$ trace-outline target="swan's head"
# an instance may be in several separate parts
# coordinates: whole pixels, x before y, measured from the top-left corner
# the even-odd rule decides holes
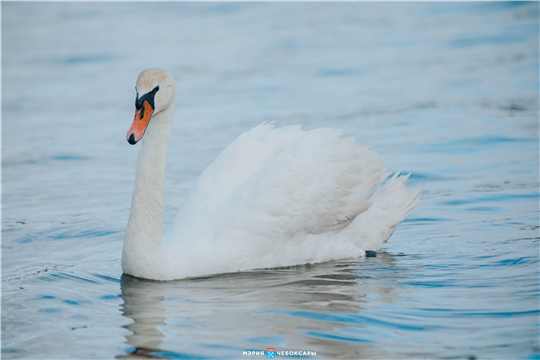
[[[176,83],[172,75],[165,70],[152,68],[143,71],[139,76],[136,83],[136,87],[137,95],[135,103],[136,111],[133,122],[126,136],[127,141],[134,146],[143,136],[152,116],[171,106],[175,102],[176,88]]]

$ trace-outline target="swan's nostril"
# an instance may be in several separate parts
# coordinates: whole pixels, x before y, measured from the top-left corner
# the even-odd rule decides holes
[[[128,141],[131,145],[133,145],[137,143],[137,141],[135,139],[135,135],[132,133],[129,138]]]

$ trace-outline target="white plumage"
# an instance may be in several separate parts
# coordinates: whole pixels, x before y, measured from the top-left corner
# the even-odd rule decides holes
[[[329,129],[301,130],[299,126],[276,128],[271,124],[262,124],[241,135],[223,151],[201,175],[170,228],[162,237],[162,225],[166,155],[170,134],[170,124],[174,108],[175,86],[164,86],[175,79],[163,70],[149,69],[139,75],[137,89],[141,95],[159,86],[155,99],[155,110],[149,122],[139,160],[131,212],[123,251],[122,266],[125,273],[149,279],[166,280],[261,268],[288,266],[364,256],[366,250],[378,250],[392,234],[395,228],[414,208],[418,200],[418,191],[410,191],[405,186],[408,176],[393,176],[376,192],[377,187],[389,175],[375,153],[355,143],[352,138],[343,138],[340,130]],[[172,89],[168,94],[161,89]]]

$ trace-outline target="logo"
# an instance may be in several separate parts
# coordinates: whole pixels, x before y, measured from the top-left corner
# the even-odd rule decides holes
[[[261,357],[264,356],[267,358],[275,358],[276,356],[283,357],[302,357],[315,356],[317,355],[316,351],[310,350],[277,350],[277,352],[275,348],[266,348],[266,350],[244,350],[242,353],[243,356],[257,356]]]
[[[266,357],[267,358],[275,358],[275,348],[266,348],[266,353],[265,351]]]

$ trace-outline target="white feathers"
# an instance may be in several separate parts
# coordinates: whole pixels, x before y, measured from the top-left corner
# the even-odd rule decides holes
[[[301,130],[299,126],[276,128],[271,124],[262,124],[241,135],[223,151],[201,175],[170,228],[162,237],[162,221],[167,148],[170,137],[170,124],[174,109],[174,86],[169,86],[159,90],[161,94],[156,100],[169,105],[151,119],[139,159],[132,205],[122,258],[122,271],[135,276],[158,280],[167,280],[252,269],[297,265],[365,255],[365,250],[378,250],[416,205],[418,200],[418,190],[410,191],[405,187],[408,176],[395,175],[376,192],[377,187],[389,175],[375,154],[366,147],[355,144],[353,138],[342,138],[342,131],[330,129]],[[147,79],[152,87],[161,84]],[[166,83],[174,81],[162,74]]]

